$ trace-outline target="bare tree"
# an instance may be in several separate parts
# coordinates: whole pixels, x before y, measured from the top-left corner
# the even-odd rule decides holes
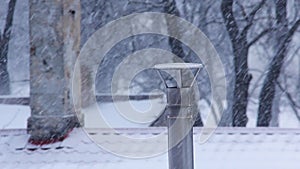
[[[235,81],[233,103],[232,113],[233,119],[232,126],[246,126],[248,119],[246,115],[246,111],[248,102],[248,93],[250,82],[253,76],[249,73],[248,60],[248,52],[250,47],[255,43],[262,37],[271,31],[271,29],[266,29],[261,32],[249,42],[247,36],[250,29],[253,25],[255,21],[254,18],[257,13],[263,6],[265,4],[265,0],[263,0],[254,7],[248,15],[246,11],[242,5],[238,4],[242,14],[245,25],[244,27],[240,27],[234,14],[234,8],[233,10],[234,0],[223,0],[221,4],[221,10],[227,31],[229,35],[232,46],[233,52],[234,61],[235,77]]]
[[[7,59],[8,53],[8,49],[9,43],[11,36],[13,20],[14,13],[16,2],[16,0],[10,0],[8,6],[7,14],[6,19],[5,25],[4,29],[3,34],[0,34],[0,83],[0,95],[6,95],[10,93],[10,81],[9,74],[7,69],[7,65],[8,57]]]
[[[276,0],[276,20],[277,28],[276,32],[278,37],[277,42],[278,45],[277,50],[269,66],[269,68],[260,93],[259,100],[259,106],[258,115],[257,126],[269,126],[271,118],[272,107],[276,89],[276,83],[281,71],[282,66],[286,57],[288,49],[288,46],[294,34],[300,25],[300,18],[288,29],[287,6],[287,0]]]

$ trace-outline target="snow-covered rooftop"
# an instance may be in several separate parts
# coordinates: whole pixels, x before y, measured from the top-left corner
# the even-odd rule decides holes
[[[233,169],[237,168],[250,169],[265,169],[269,168],[276,169],[298,169],[300,165],[300,129],[240,128],[218,128],[206,143],[200,145],[199,136],[202,128],[194,128],[194,137],[195,169]],[[68,169],[71,168],[90,168],[117,169],[121,168],[140,169],[151,169],[155,168],[164,169],[168,169],[168,163],[167,152],[157,156],[149,158],[132,159],[115,155],[97,146],[87,135],[83,129],[74,129],[70,134],[68,138],[63,141],[52,144],[38,146],[29,144],[27,141],[29,137],[25,130],[17,130],[9,129],[7,130],[0,130],[0,163],[2,169],[19,168],[23,169],[28,168],[32,169],[37,168],[55,168],[59,169],[64,168]],[[103,129],[91,129],[86,132],[104,136],[103,142],[120,147],[120,152],[130,151],[138,153],[140,151],[152,151],[158,146],[166,143],[154,142],[130,142],[120,139],[110,139],[113,134],[109,130]],[[158,133],[164,133],[167,139],[166,128],[131,128],[117,130],[123,135],[127,135],[131,137],[145,137],[154,136]]]

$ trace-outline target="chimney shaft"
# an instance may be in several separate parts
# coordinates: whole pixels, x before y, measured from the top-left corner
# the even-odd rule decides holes
[[[169,169],[194,169],[193,148],[193,125],[196,119],[198,113],[196,103],[195,93],[193,85],[198,74],[202,66],[201,64],[185,63],[170,63],[168,64],[160,64],[155,66],[161,78],[164,82],[167,90],[167,106],[164,113],[168,114],[167,115],[168,139],[168,149],[169,165]],[[173,79],[173,84],[168,83],[170,75]],[[196,75],[193,74],[192,69],[196,69]],[[163,76],[166,72],[169,76]],[[176,83],[174,86],[174,80]]]

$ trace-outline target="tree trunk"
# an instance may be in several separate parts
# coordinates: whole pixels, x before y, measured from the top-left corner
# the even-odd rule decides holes
[[[80,21],[81,19],[80,0],[43,1],[37,0],[30,0],[30,76],[30,98],[31,116],[28,120],[28,130],[31,135],[30,140],[32,143],[41,144],[57,141],[66,137],[69,131],[79,124],[75,113],[78,112],[80,104],[75,96],[80,94],[80,89],[78,84],[72,84],[72,80],[74,72],[74,67],[80,48]],[[72,87],[76,87],[77,94],[71,92]]]
[[[247,41],[247,30],[240,32],[233,14],[233,0],[223,0],[221,6],[222,14],[225,22],[226,28],[230,38],[232,44],[234,59],[235,78],[234,93],[232,120],[233,120],[232,125],[235,126],[239,126],[243,127],[247,125],[248,119],[246,113],[248,101],[248,91],[250,82],[252,78],[251,74],[249,74],[248,67],[248,51],[249,49]]]
[[[277,80],[280,74],[283,63],[287,53],[287,48],[292,36],[299,26],[300,24],[300,20],[297,20],[293,26],[288,30],[287,7],[287,0],[277,0],[276,3],[276,10],[277,30],[278,40],[277,44],[279,44],[278,49],[276,53],[269,66],[268,72],[264,81],[262,89],[259,98],[259,106],[258,115],[257,126],[269,126],[271,118],[272,112],[272,107],[276,89]]]
[[[245,127],[248,121],[248,119],[246,113],[248,101],[248,93],[250,82],[252,78],[251,74],[248,73],[248,62],[247,64],[248,56],[248,50],[246,42],[245,44],[246,39],[242,39],[233,43],[234,58],[235,72],[235,86],[234,90],[233,109],[233,126],[240,126]],[[239,41],[243,41],[240,44]]]
[[[11,35],[11,33],[13,21],[14,12],[16,4],[16,0],[10,0],[9,3],[7,13],[5,26],[4,30],[3,35],[0,35],[0,83],[0,95],[6,95],[10,94],[10,81],[9,74],[7,69],[8,55],[8,50],[9,42]]]
[[[275,91],[276,91],[273,102],[271,117],[270,124],[271,127],[279,127],[279,120],[280,106],[281,94],[282,92],[280,91],[278,86],[276,86]]]
[[[280,72],[286,53],[286,48],[284,47],[281,52],[278,53],[274,58],[271,63],[271,65],[268,71],[267,76],[263,84],[263,85],[259,98],[259,110],[258,115],[257,126],[261,126],[259,127],[266,126],[264,127],[269,126],[270,120],[271,120],[272,108],[272,104],[274,99],[275,93],[276,82],[279,76]]]

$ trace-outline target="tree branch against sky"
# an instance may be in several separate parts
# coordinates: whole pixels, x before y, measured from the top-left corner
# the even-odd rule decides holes
[[[269,68],[261,90],[259,98],[259,102],[258,117],[257,126],[269,126],[271,118],[273,102],[275,94],[276,88],[276,82],[280,74],[282,66],[284,62],[287,55],[288,49],[289,44],[294,34],[300,26],[300,19],[294,22],[290,29],[288,29],[287,6],[287,0],[277,0],[276,3],[276,11],[277,29],[276,31],[278,36],[277,40],[277,44],[278,44],[276,53],[269,66]]]
[[[234,0],[223,0],[221,4],[221,10],[223,18],[225,23],[226,29],[229,35],[232,47],[234,61],[235,77],[234,96],[232,113],[233,121],[232,126],[246,126],[248,119],[246,113],[248,101],[248,92],[252,76],[249,72],[248,61],[249,48],[262,37],[270,31],[264,31],[257,36],[252,41],[248,42],[249,41],[247,36],[248,32],[255,22],[254,18],[257,13],[265,4],[265,0],[263,0],[254,7],[249,14],[246,13],[243,6],[238,3],[246,22],[246,26],[242,27],[238,26],[237,20],[234,14]]]

